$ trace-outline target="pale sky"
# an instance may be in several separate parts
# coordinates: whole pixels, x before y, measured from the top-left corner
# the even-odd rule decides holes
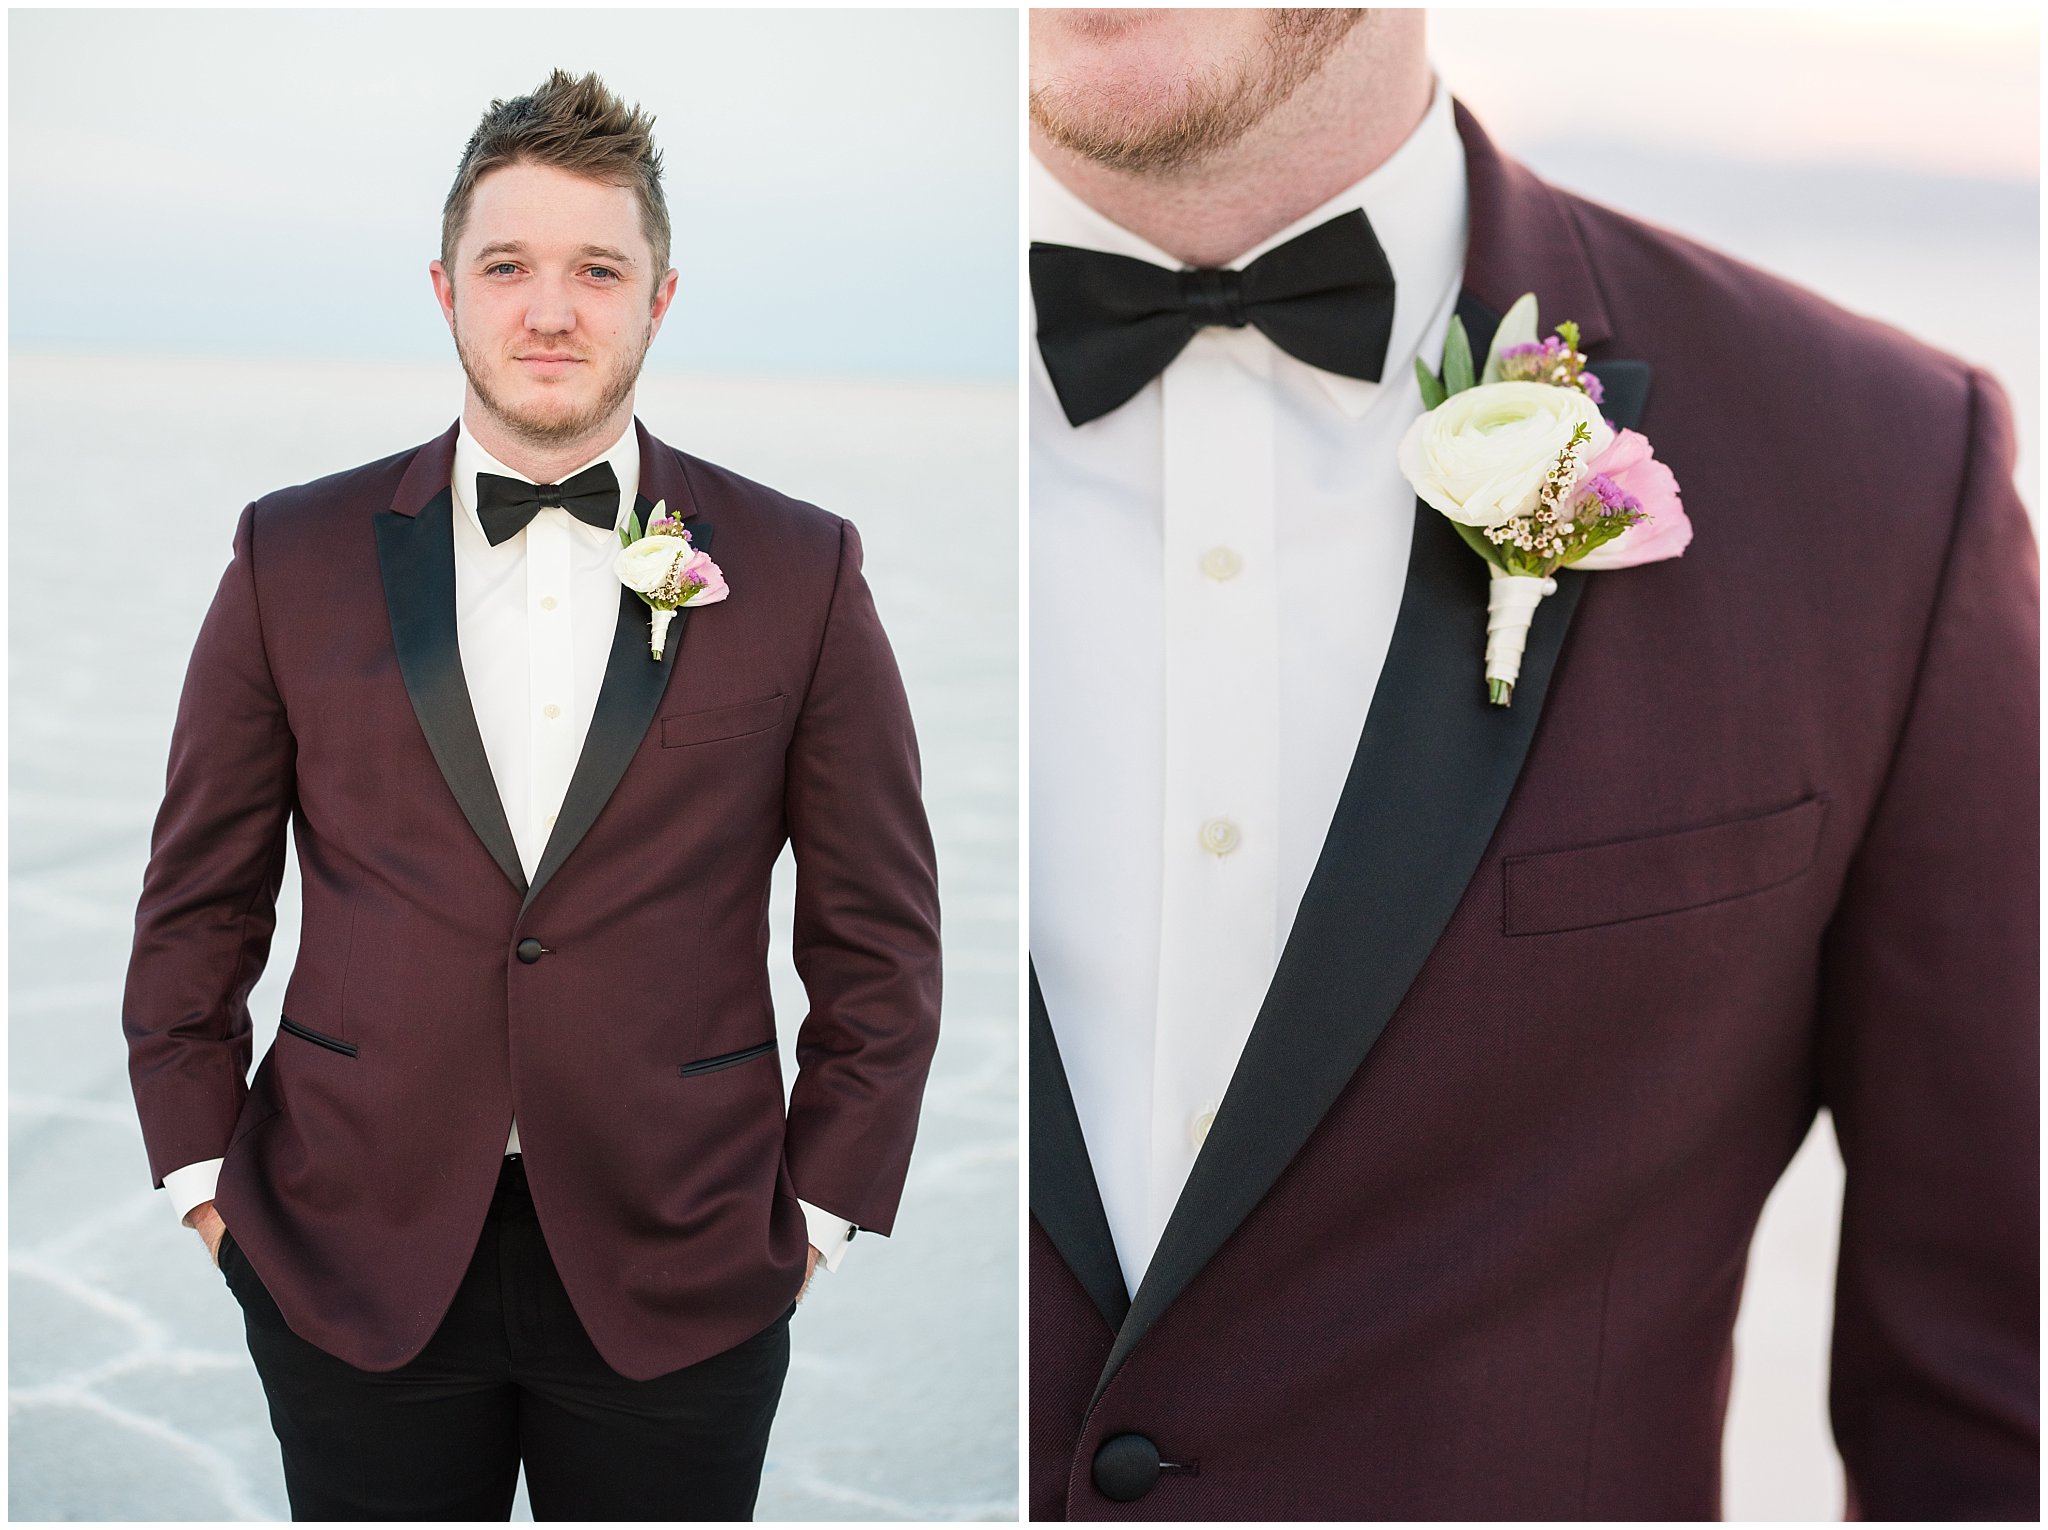
[[[2039,170],[2039,22],[2035,6],[1584,9],[1431,7],[1430,56],[1458,94],[1481,107],[1486,128],[1507,147],[1579,137],[1772,162],[1839,163],[1996,179],[2035,180]]]
[[[598,70],[613,88],[656,114],[682,288],[648,364],[726,372],[1015,377],[1017,336],[1017,21],[1000,10],[790,11],[460,10],[17,10],[10,13],[11,329],[16,346],[165,353],[326,357],[445,357],[449,345],[425,272],[437,249],[440,208],[464,145],[490,100],[531,90],[554,67]]]
[[[448,344],[426,282],[441,202],[461,147],[489,99],[530,89],[554,65],[598,69],[622,94],[653,109],[667,161],[682,294],[649,365],[724,372],[1013,377],[1016,360],[1016,20],[1011,10],[564,11],[490,8],[453,11],[51,10],[10,12],[11,330],[16,346],[171,354],[443,358]],[[1598,196],[1588,156],[1633,156],[1643,176],[1669,165],[1836,167],[1947,178],[2031,193],[2039,177],[2038,24],[2032,7],[1490,9],[1432,8],[1431,60],[1504,148]],[[1684,186],[1672,185],[1668,212],[1648,190],[1618,182],[1617,201],[1686,228]],[[1759,226],[1774,226],[1784,208],[1759,206]]]

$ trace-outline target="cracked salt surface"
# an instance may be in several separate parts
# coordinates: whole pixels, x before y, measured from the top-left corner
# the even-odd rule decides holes
[[[429,439],[452,419],[461,386],[451,367],[15,358],[11,504],[64,510],[12,519],[10,1517],[23,1520],[279,1520],[288,1510],[264,1400],[243,1346],[239,1308],[160,1192],[151,1191],[128,1087],[118,1013],[133,916],[183,668],[246,500]],[[947,958],[945,1023],[896,1237],[858,1239],[839,1273],[820,1276],[796,1321],[794,1357],[757,1508],[761,1520],[1007,1520],[1017,1518],[1016,401],[1011,387],[699,380],[642,377],[640,414],[663,439],[847,516],[861,528],[869,579],[904,672],[917,724],[941,875]],[[76,527],[123,525],[148,538],[148,574],[114,599],[86,588],[76,565]],[[270,965],[252,997],[260,1048],[270,1040],[298,929],[296,873],[289,871]],[[774,898],[774,990],[786,1048],[805,1001],[787,959],[788,864]]]

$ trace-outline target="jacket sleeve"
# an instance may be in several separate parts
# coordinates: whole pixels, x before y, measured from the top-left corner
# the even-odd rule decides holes
[[[1831,1417],[1848,1478],[1849,1515],[1869,1519],[2036,1519],[2038,1514],[2038,582],[2036,545],[2014,487],[2011,413],[1995,382],[1973,377],[1968,448],[1950,542],[1902,735],[1825,943],[1820,1071],[1846,1171],[1832,1354]]]
[[[122,1006],[130,1073],[154,1184],[178,1168],[222,1157],[243,1102],[252,1047],[248,995],[268,958],[294,795],[295,743],[267,663],[253,569],[254,505],[244,509],[234,533],[233,556],[207,613],[190,661],[172,735],[164,799],[155,822]]]
[[[852,524],[842,523],[839,566],[819,653],[788,752],[785,808],[797,870],[792,955],[811,1002],[796,1044],[797,1069],[785,1137],[785,1159],[799,1196],[863,1229],[889,1232],[907,1171],[924,1083],[937,1040],[941,973],[935,856],[921,800],[918,752],[902,683],[861,571],[861,545]]]

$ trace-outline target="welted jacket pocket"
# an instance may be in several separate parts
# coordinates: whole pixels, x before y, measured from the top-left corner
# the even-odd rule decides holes
[[[689,746],[766,731],[780,724],[787,699],[786,694],[779,694],[756,701],[661,717],[660,732],[662,745],[669,748]]]
[[[358,1046],[298,1024],[287,1017],[280,1016],[280,1030],[284,1032],[319,1046],[352,1058],[358,1055]]]
[[[1504,863],[1503,929],[1509,937],[1561,933],[1700,908],[1766,891],[1803,875],[1817,855],[1828,802],[1814,794],[1782,809],[1721,823],[1587,847],[1510,857]]]
[[[736,1051],[705,1058],[697,1061],[680,1065],[679,1076],[689,1076],[722,1070],[774,1052],[778,1042],[771,1040]]]

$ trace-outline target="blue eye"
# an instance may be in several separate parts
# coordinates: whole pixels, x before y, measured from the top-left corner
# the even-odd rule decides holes
[[[601,267],[588,268],[592,274],[610,278],[615,280],[619,278],[619,273],[611,268]]]
[[[486,268],[486,274],[493,274],[503,271],[516,271],[516,265],[511,262],[498,262]]]

